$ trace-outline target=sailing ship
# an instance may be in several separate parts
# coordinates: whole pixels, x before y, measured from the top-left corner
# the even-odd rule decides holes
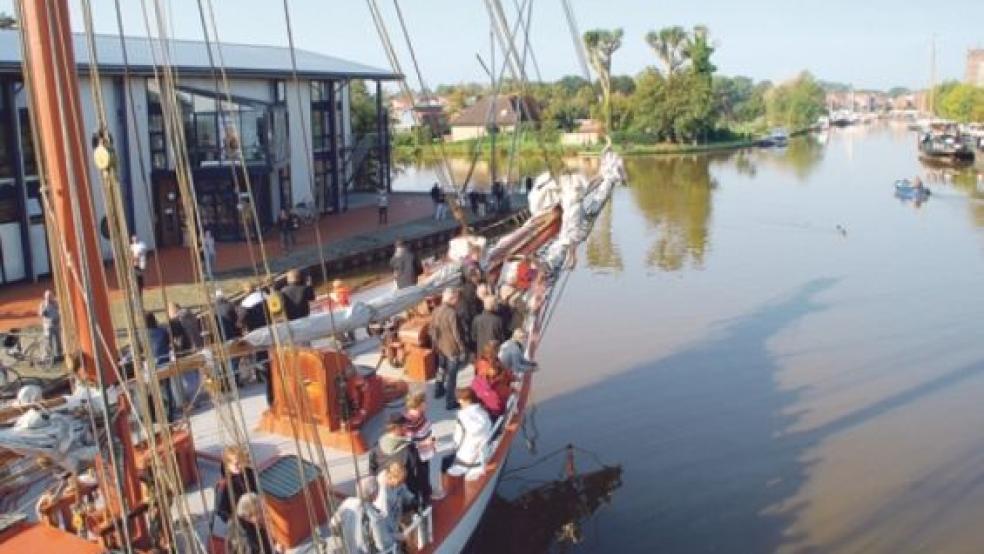
[[[235,547],[214,525],[224,450],[238,448],[256,474],[255,492],[263,499],[258,522],[277,546],[294,551],[331,552],[348,550],[352,533],[365,535],[365,525],[347,528],[336,519],[344,497],[360,498],[363,479],[371,474],[370,451],[392,406],[408,389],[431,390],[434,365],[427,329],[443,290],[461,283],[466,264],[480,268],[491,286],[506,282],[520,264],[531,264],[537,274],[522,294],[528,312],[520,325],[528,334],[524,355],[534,360],[564,288],[557,285],[574,266],[577,251],[617,185],[626,181],[622,160],[609,149],[601,155],[597,176],[544,172],[529,192],[530,217],[523,225],[490,244],[464,229],[449,247],[449,255],[434,263],[415,285],[395,290],[381,287],[364,291],[345,309],[329,303],[308,317],[287,321],[278,295],[271,293],[263,304],[269,323],[237,339],[223,342],[210,306],[200,319],[210,339],[203,349],[179,358],[159,358],[151,347],[142,316],[142,298],[126,256],[127,222],[120,212],[111,136],[101,131],[92,138],[92,157],[101,175],[117,275],[125,300],[125,329],[130,348],[129,370],[120,361],[92,207],[96,192],[90,181],[75,66],[66,0],[25,0],[21,6],[26,78],[32,94],[31,115],[38,132],[46,182],[45,207],[52,215],[57,239],[51,246],[65,319],[71,322],[73,343],[65,364],[75,377],[69,394],[46,398],[37,386],[24,386],[13,403],[0,410],[0,453],[5,484],[15,483],[19,499],[40,498],[34,506],[21,505],[0,517],[0,554],[31,552],[231,552]],[[529,404],[534,375],[524,371],[514,383],[505,410],[479,448],[479,462],[463,478],[441,473],[435,484],[439,494],[401,523],[406,549],[412,552],[457,552],[463,549],[479,524],[499,480]],[[164,389],[189,377],[200,384],[196,394],[207,398],[170,424],[165,417]],[[261,385],[238,386],[231,361],[267,357],[272,397],[266,406]],[[428,414],[438,437],[447,437],[456,423],[456,412],[429,405]],[[199,241],[193,202],[185,205],[193,249]],[[475,370],[470,364],[459,373],[459,384],[466,384]],[[404,363],[396,363],[389,354],[394,347],[405,350]],[[454,454],[456,444],[438,441],[441,454]],[[201,267],[196,267],[204,291],[211,290]],[[462,251],[479,257],[465,261]],[[379,550],[397,552],[397,544]]]

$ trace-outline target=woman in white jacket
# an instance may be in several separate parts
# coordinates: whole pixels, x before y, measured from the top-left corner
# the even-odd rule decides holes
[[[454,438],[456,449],[456,454],[445,459],[445,466],[448,474],[455,477],[463,475],[469,481],[478,479],[482,474],[482,456],[483,450],[487,449],[492,430],[492,424],[488,414],[478,401],[471,388],[461,388],[456,391],[457,399],[461,406],[458,412]]]

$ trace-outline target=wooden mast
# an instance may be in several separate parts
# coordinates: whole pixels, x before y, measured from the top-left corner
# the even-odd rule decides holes
[[[23,0],[21,18],[26,55],[24,61],[25,77],[31,81],[32,107],[39,135],[36,139],[43,156],[53,215],[61,232],[60,241],[64,244],[65,252],[52,252],[52,256],[64,257],[68,297],[61,303],[74,314],[79,351],[67,354],[76,357],[78,378],[91,386],[100,383],[109,388],[118,382],[112,367],[116,355],[115,334],[109,311],[110,301],[105,278],[92,199],[89,167],[84,146],[87,142],[79,96],[79,82],[66,0]],[[142,501],[129,423],[129,408],[121,396],[114,418],[113,440],[123,449],[118,459],[122,464],[121,487],[128,507],[132,510]],[[112,516],[125,518],[120,500],[115,495],[117,477],[106,460],[99,460],[100,475]],[[134,539],[146,535],[141,521],[135,529]]]

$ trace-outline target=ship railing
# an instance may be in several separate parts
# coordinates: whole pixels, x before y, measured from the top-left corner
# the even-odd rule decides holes
[[[433,508],[429,506],[425,510],[414,515],[410,523],[406,528],[404,537],[414,537],[417,549],[422,549],[433,541]]]
[[[511,420],[516,410],[518,399],[516,394],[511,394],[507,402],[506,409],[501,417],[496,421],[491,430],[490,436],[480,450],[480,455],[481,469],[483,473],[487,470],[487,460],[494,454],[502,435],[501,431],[506,423]]]

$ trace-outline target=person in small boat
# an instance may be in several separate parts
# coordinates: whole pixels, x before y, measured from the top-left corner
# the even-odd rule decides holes
[[[423,272],[423,268],[421,263],[415,254],[408,248],[403,240],[400,239],[396,241],[394,254],[390,261],[390,268],[392,269],[397,289],[401,289],[416,285],[419,277]]]
[[[912,183],[912,187],[916,190],[921,192],[924,187],[923,183],[920,177],[918,176],[917,176],[913,179]]]
[[[527,336],[525,330],[518,328],[512,332],[511,338],[501,345],[498,354],[499,359],[505,367],[514,372],[520,373],[527,371],[535,370],[537,366],[536,362],[530,360],[524,355]]]
[[[272,542],[263,520],[262,513],[261,498],[257,493],[249,492],[240,497],[236,505],[235,532],[230,532],[227,540],[230,541],[228,551],[238,554],[274,554],[284,551]]]
[[[456,446],[455,454],[445,457],[442,463],[442,468],[451,476],[456,477],[464,475],[466,480],[475,480],[482,476],[482,453],[491,437],[492,423],[487,412],[478,401],[477,397],[471,388],[461,388],[456,391],[456,396],[461,408],[458,412],[454,436],[454,442]]]
[[[241,498],[246,494],[258,491],[256,471],[248,465],[248,457],[246,452],[241,446],[229,446],[224,449],[222,458],[223,462],[221,470],[222,474],[215,487],[215,514],[222,523],[228,524]]]
[[[427,417],[426,393],[422,391],[408,393],[405,404],[407,408],[403,415],[403,426],[405,434],[412,442],[413,448],[410,453],[411,461],[408,465],[409,473],[408,487],[417,495],[418,503],[421,507],[429,505],[432,499],[440,499],[444,495],[434,495],[431,483],[431,466],[430,461],[436,452],[436,440],[433,433],[431,423]]]
[[[331,538],[334,546],[349,554],[368,554],[385,551],[390,548],[402,538],[391,534],[386,526],[385,519],[373,503],[378,493],[378,482],[376,476],[368,475],[360,479],[357,489],[357,496],[346,498],[339,506],[331,519],[331,528],[341,529],[341,536]]]
[[[455,390],[457,383],[457,376],[461,363],[466,360],[468,352],[465,337],[456,308],[460,303],[459,290],[452,288],[447,288],[442,294],[442,303],[433,312],[429,331],[431,340],[438,357],[438,378],[436,379],[435,398],[440,398],[447,395],[446,406],[449,410],[458,409],[458,403],[447,392]]]
[[[315,298],[314,288],[309,283],[303,282],[301,273],[298,269],[293,269],[287,273],[287,284],[280,290],[283,300],[283,308],[286,318],[290,321],[306,317],[310,315],[310,304]]]
[[[501,318],[496,312],[496,301],[494,296],[486,296],[483,301],[483,312],[474,318],[471,327],[471,338],[474,345],[476,353],[481,354],[484,350],[486,345],[491,341],[495,341],[497,345],[505,338],[504,324]]]
[[[405,466],[394,461],[383,469],[377,477],[378,491],[373,504],[382,516],[386,534],[393,537],[398,537],[402,535],[401,524],[405,510],[416,508],[416,498],[409,490],[406,485],[407,474]]]

